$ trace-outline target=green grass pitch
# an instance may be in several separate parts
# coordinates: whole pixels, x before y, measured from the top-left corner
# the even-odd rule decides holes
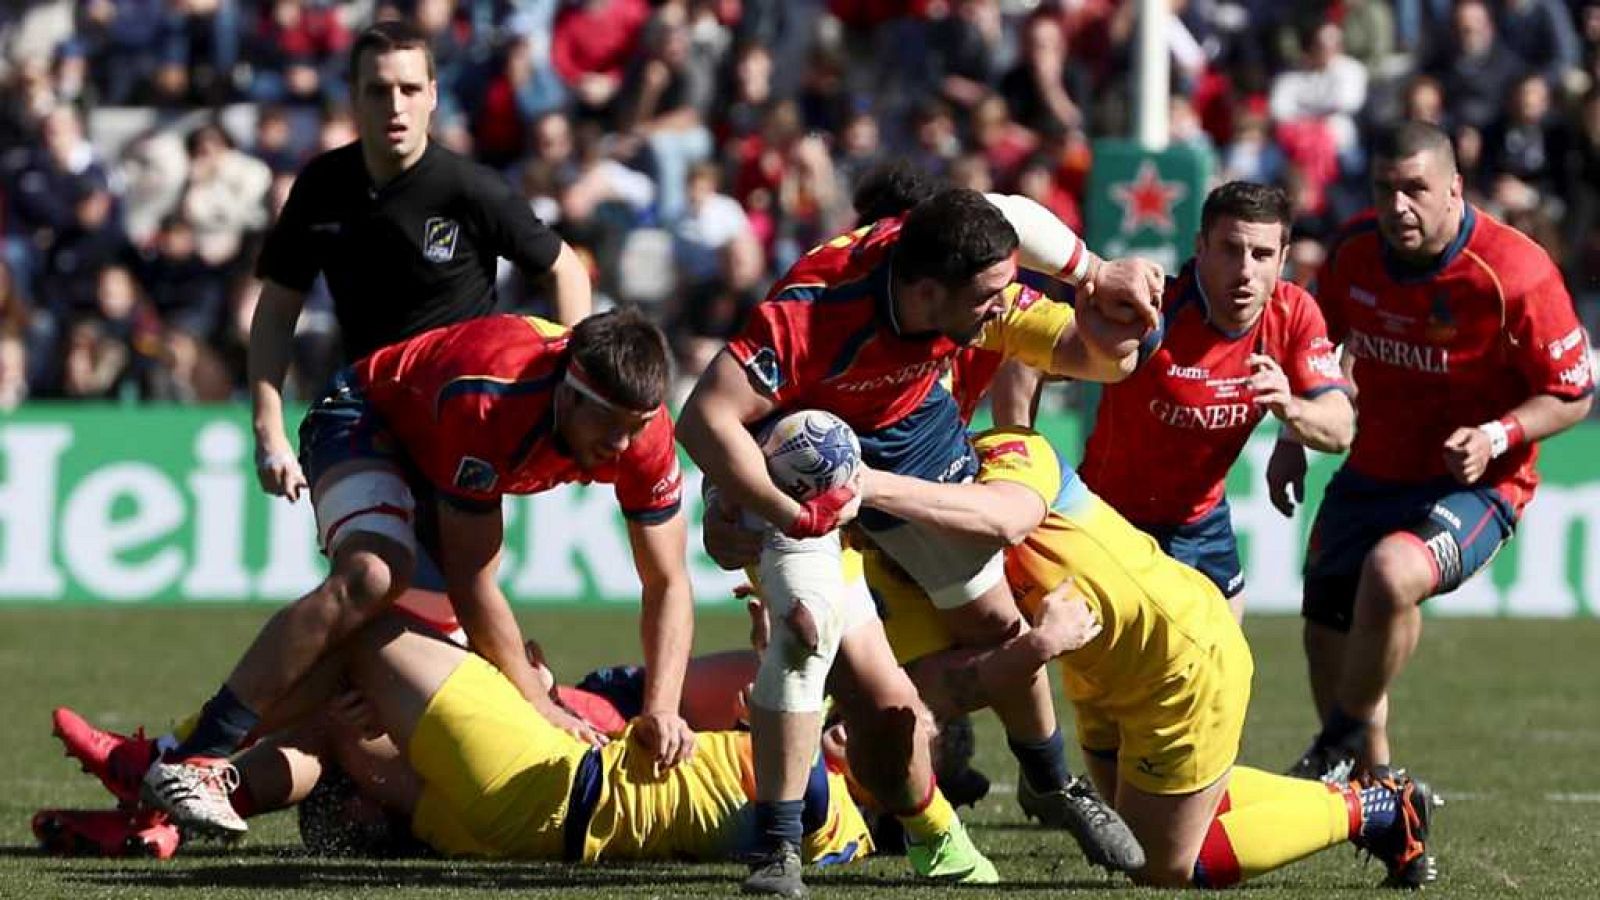
[[[63,757],[49,730],[49,710],[71,704],[102,724],[129,731],[141,722],[162,726],[208,697],[269,611],[264,608],[31,608],[0,610],[0,720],[5,728],[0,761],[0,898],[71,897],[237,898],[382,896],[386,898],[455,896],[666,897],[737,896],[737,866],[573,867],[533,864],[329,861],[301,856],[291,816],[281,814],[255,820],[249,840],[233,849],[201,845],[170,863],[46,858],[34,849],[28,823],[33,810],[45,806],[98,806],[107,800],[97,784]],[[1428,892],[1436,896],[1600,897],[1600,653],[1600,621],[1429,620],[1419,653],[1395,695],[1397,760],[1436,785],[1447,801],[1435,821],[1442,882]],[[1065,838],[1023,824],[1010,788],[1016,775],[990,716],[980,718],[979,764],[998,784],[988,799],[962,815],[1009,882],[997,891],[953,890],[954,896],[1141,896],[1145,894],[1087,867]],[[1263,617],[1247,624],[1257,663],[1254,698],[1240,761],[1278,770],[1292,760],[1312,733],[1296,619]],[[541,638],[558,672],[573,677],[593,666],[638,658],[632,612],[524,611],[523,627]],[[1247,885],[1249,898],[1370,895],[1382,868],[1341,847]],[[903,858],[883,858],[810,878],[817,897],[927,897],[943,890],[910,882]],[[743,616],[702,614],[696,648],[703,651],[737,646],[744,630]]]

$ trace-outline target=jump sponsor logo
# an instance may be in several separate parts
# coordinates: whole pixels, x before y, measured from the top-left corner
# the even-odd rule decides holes
[[[1449,352],[1446,348],[1422,345],[1387,337],[1373,335],[1352,328],[1346,343],[1347,350],[1356,357],[1370,359],[1400,368],[1432,374],[1449,374]]]
[[[453,220],[440,217],[431,217],[426,220],[424,226],[423,255],[429,261],[435,263],[445,263],[453,259],[459,233],[459,224]]]
[[[1188,406],[1157,399],[1150,402],[1149,410],[1156,419],[1169,426],[1186,429],[1203,430],[1222,430],[1252,425],[1255,420],[1256,410],[1248,403],[1228,403],[1199,406]]]
[[[1191,380],[1202,381],[1209,378],[1210,372],[1208,368],[1192,366],[1182,366],[1174,364],[1169,366],[1166,373],[1169,378],[1181,380]]]

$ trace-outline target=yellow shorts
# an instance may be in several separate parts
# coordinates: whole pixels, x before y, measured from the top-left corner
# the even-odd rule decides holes
[[[1092,756],[1116,756],[1119,776],[1138,789],[1156,795],[1177,795],[1198,792],[1222,777],[1236,761],[1251,691],[1253,660],[1242,633],[1236,626],[1219,637],[1206,656],[1195,658],[1142,696],[1110,699],[1106,702],[1074,701],[1079,744]]]
[[[536,712],[505,677],[484,660],[469,653],[430,700],[413,735],[407,755],[425,784],[411,821],[414,835],[443,854],[538,859],[563,858],[563,821],[576,770],[588,747],[555,727]]]
[[[897,663],[903,666],[921,658],[953,647],[955,642],[925,590],[881,550],[868,544],[860,553],[864,574]]]

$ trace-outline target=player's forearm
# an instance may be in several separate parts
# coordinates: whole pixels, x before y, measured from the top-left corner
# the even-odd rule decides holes
[[[684,680],[692,647],[693,629],[693,601],[689,584],[686,576],[658,585],[647,585],[642,595],[641,638],[646,664],[642,712],[679,713]]]
[[[876,470],[866,470],[863,479],[863,505],[909,521],[914,521],[971,540],[998,547],[1018,545],[1037,527],[1043,517],[1043,504],[1023,504],[1000,484],[942,484]]]
[[[247,370],[252,406],[252,422],[258,440],[281,434],[283,429],[282,388],[291,357],[294,332],[303,302],[303,296],[267,282],[263,288],[252,319],[248,343]]]
[[[1523,441],[1536,442],[1565,431],[1584,419],[1589,413],[1593,398],[1592,393],[1576,399],[1569,399],[1547,394],[1539,394],[1529,398],[1512,410],[1509,415],[1520,425]]]
[[[553,286],[552,306],[555,317],[562,325],[573,326],[593,312],[592,286],[588,271],[583,262],[571,246],[563,242],[560,252],[551,270]]]
[[[1284,419],[1280,439],[1286,436],[1301,445],[1325,453],[1343,453],[1348,450],[1354,434],[1354,410],[1347,396],[1339,391],[1330,391],[1314,398],[1299,400],[1290,416]]]
[[[1058,278],[1076,286],[1087,281],[1099,261],[1074,231],[1039,203],[1027,197],[990,193],[985,198],[1004,215],[1019,237],[1018,262],[1022,267]]]
[[[679,441],[707,478],[736,506],[749,511],[782,530],[790,527],[801,512],[800,504],[781,491],[771,480],[762,451],[738,417],[718,408],[715,402],[697,402],[692,398],[678,421],[677,432]]]
[[[1031,428],[1036,414],[1036,406],[1042,381],[1041,374],[1035,369],[1016,360],[1008,360],[1000,368],[990,388],[992,418],[995,426]]]
[[[507,678],[528,701],[542,712],[550,706],[550,701],[527,658],[522,634],[506,599],[497,587],[486,589],[481,587],[465,595],[458,595],[454,604],[458,618],[473,650],[488,661]]]
[[[1132,325],[1124,326],[1112,322],[1092,303],[1080,304],[1071,328],[1063,334],[1052,356],[1050,374],[1081,380],[1112,384],[1124,380],[1138,368],[1140,342]]]

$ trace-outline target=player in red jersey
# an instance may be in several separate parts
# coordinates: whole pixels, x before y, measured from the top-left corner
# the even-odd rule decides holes
[[[1376,214],[1353,222],[1331,254],[1316,291],[1332,336],[1351,358],[1358,395],[1357,431],[1350,457],[1328,485],[1308,546],[1302,616],[1313,695],[1324,727],[1291,773],[1330,781],[1347,777],[1360,758],[1373,771],[1389,767],[1386,694],[1414,651],[1422,629],[1421,602],[1454,589],[1486,565],[1512,532],[1537,483],[1537,442],[1567,429],[1588,413],[1593,388],[1587,342],[1559,270],[1539,245],[1462,200],[1462,181],[1447,134],[1432,125],[1408,121],[1385,133],[1374,147],[1372,177]]]
[[[1204,573],[1228,598],[1236,618],[1242,615],[1244,577],[1224,488],[1226,474],[1267,412],[1278,418],[1283,434],[1323,452],[1343,453],[1354,429],[1350,391],[1317,305],[1309,294],[1280,277],[1290,234],[1290,204],[1281,189],[1245,182],[1232,182],[1213,190],[1204,203],[1194,259],[1168,285],[1163,305],[1163,329],[1150,343],[1160,342],[1131,378],[1104,389],[1079,473],[1092,489],[1138,527],[1154,537],[1166,553]]]
[[[491,662],[545,717],[590,740],[599,736],[551,704],[522,654],[523,637],[496,580],[503,528],[500,499],[507,493],[535,493],[569,482],[612,482],[626,517],[643,591],[644,650],[651,677],[637,735],[661,765],[674,765],[693,753],[693,734],[676,712],[692,633],[692,600],[686,568],[686,527],[680,512],[681,478],[664,398],[670,370],[665,340],[658,329],[637,313],[625,311],[589,318],[572,330],[536,319],[500,315],[439,329],[379,351],[337,374],[330,392],[309,411],[300,437],[306,472],[311,476],[320,543],[332,562],[327,580],[271,618],[183,741],[143,773],[142,799],[198,831],[236,835],[246,828],[227,800],[228,785],[236,780],[224,759],[274,708],[331,648],[387,607],[413,583],[445,591],[475,651]],[[425,585],[435,559],[443,583]]]
[[[1160,270],[1144,262],[1101,263],[1053,216],[1041,223],[1030,207],[1003,211],[976,192],[952,189],[921,203],[903,218],[884,220],[815,248],[779,280],[745,327],[702,377],[679,422],[685,446],[726,499],[770,522],[790,541],[833,540],[830,547],[789,546],[782,551],[832,555],[832,561],[788,568],[817,579],[838,578],[836,527],[852,515],[853,488],[847,485],[801,504],[773,486],[750,428],[776,413],[809,407],[835,413],[857,431],[866,461],[876,468],[942,481],[970,478],[976,467],[955,400],[939,383],[954,357],[967,346],[987,347],[1045,369],[1105,381],[1124,377],[1132,366],[1140,337],[1154,324]],[[838,646],[831,604],[841,588],[827,583],[771,585],[763,572],[763,591],[778,627],[762,661],[770,691],[759,677],[752,704],[761,817],[771,853],[755,870],[746,888],[789,895],[803,890],[794,861],[794,800],[802,786],[803,756],[819,725],[823,682]],[[918,579],[964,639],[987,645],[1027,628],[1005,588],[999,554],[988,548],[961,545],[884,514],[862,519],[872,538]],[[1045,678],[1033,690],[996,704],[1035,796],[1064,795],[1069,777]],[[897,810],[916,806],[929,780],[926,746],[904,734],[851,742],[901,756],[881,763],[882,782],[867,787]],[[858,737],[916,722],[916,692],[885,648],[872,658],[884,664],[864,705],[880,713],[853,727]],[[1084,285],[1091,298],[1081,319],[1015,283],[1019,246],[1025,263]],[[789,603],[820,620],[814,628],[790,628]],[[1101,310],[1101,305],[1126,310],[1123,324]]]

